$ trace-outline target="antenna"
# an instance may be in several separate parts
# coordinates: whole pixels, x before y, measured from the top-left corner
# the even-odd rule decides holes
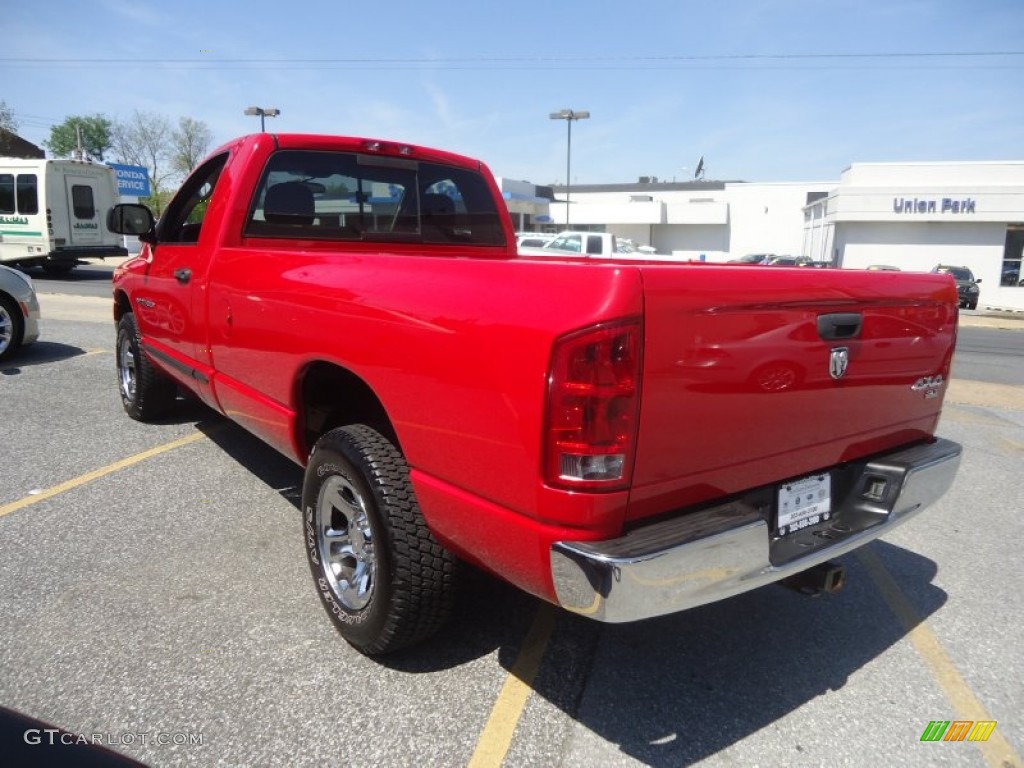
[[[697,163],[694,175],[694,179],[703,179],[704,175],[704,156],[702,155]]]

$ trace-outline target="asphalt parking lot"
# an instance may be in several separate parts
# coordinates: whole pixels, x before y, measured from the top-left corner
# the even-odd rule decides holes
[[[847,585],[838,595],[811,599],[775,585],[682,614],[632,625],[602,626],[559,612],[485,576],[469,573],[456,616],[442,634],[424,646],[379,664],[357,654],[338,638],[315,595],[304,559],[297,499],[301,469],[200,405],[184,403],[174,418],[157,425],[138,425],[123,414],[116,391],[109,301],[43,294],[43,336],[39,343],[0,367],[3,459],[0,463],[0,705],[77,734],[97,735],[115,750],[152,766],[225,765],[549,766],[553,765],[974,766],[1024,768],[1024,642],[1021,631],[1024,603],[1018,565],[1024,503],[1020,474],[1024,452],[1024,386],[954,380],[939,433],[965,445],[964,461],[953,489],[940,503],[886,538],[846,557]],[[986,742],[921,742],[926,727],[934,721],[995,721]],[[0,744],[0,756],[13,749],[44,749],[46,745]]]

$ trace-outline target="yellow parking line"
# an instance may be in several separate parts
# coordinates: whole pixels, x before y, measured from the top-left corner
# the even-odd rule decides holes
[[[875,554],[864,547],[856,551],[858,559],[863,563],[886,602],[899,620],[917,652],[924,662],[956,712],[957,720],[992,721],[991,717],[960,674],[935,635],[918,614],[888,571]],[[1011,746],[997,729],[986,742],[971,742],[980,749],[987,764],[992,768],[1003,768],[1024,765]]]
[[[501,765],[510,747],[513,735],[524,710],[532,685],[541,665],[555,622],[555,608],[544,603],[539,609],[529,630],[517,657],[496,700],[469,764],[469,768],[496,768]]]
[[[164,444],[126,458],[96,470],[87,473],[32,495],[0,507],[0,517],[1,517],[86,484],[95,480],[153,457],[205,438],[206,434],[197,432],[185,437]]]

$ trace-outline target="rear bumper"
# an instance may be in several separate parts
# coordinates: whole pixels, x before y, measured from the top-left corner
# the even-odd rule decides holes
[[[856,549],[895,528],[940,498],[950,488],[960,462],[961,446],[942,439],[884,455],[844,469],[845,495],[835,503],[831,520],[783,540],[771,532],[772,512],[760,492],[729,503],[637,529],[620,538],[603,541],[558,541],[551,548],[551,569],[558,602],[564,608],[601,621],[616,623],[638,620],[692,608],[769,584]],[[882,498],[870,492],[873,482],[883,477],[888,487]]]

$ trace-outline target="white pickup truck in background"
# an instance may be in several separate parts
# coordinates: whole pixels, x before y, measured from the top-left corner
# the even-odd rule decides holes
[[[647,246],[635,247],[628,241],[618,240],[614,234],[609,233],[582,231],[562,231],[544,247],[519,247],[519,253],[524,255],[579,256],[590,258],[600,258],[639,259],[656,258],[664,261],[667,257],[656,254],[655,250]]]

